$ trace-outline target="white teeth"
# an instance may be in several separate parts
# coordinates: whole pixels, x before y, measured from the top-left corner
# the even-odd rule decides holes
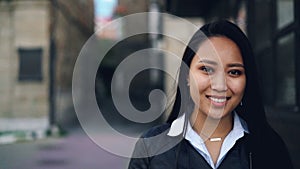
[[[226,98],[219,99],[221,98],[216,98],[210,97],[211,100],[218,103],[221,103],[226,101]]]

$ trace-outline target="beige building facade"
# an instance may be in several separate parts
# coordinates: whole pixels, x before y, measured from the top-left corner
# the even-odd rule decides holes
[[[0,58],[0,77],[1,81],[0,90],[0,118],[45,118],[48,114],[48,78],[49,45],[49,3],[47,0],[31,1],[13,0],[15,1],[0,1],[0,20],[1,24],[0,33],[0,49],[1,53]],[[41,65],[37,69],[33,69],[30,73],[35,73],[39,74],[40,78],[36,79],[28,77],[22,78],[22,74],[21,70],[31,69],[29,60],[27,63],[23,63],[26,59],[26,57],[22,51],[29,52],[36,50],[37,48],[39,52],[38,61]],[[37,62],[32,65],[34,67]],[[40,72],[35,72],[37,70]]]
[[[35,128],[49,128],[49,123],[62,124],[76,121],[76,116],[73,108],[72,95],[72,80],[73,68],[80,51],[87,39],[93,34],[94,22],[94,11],[93,0],[76,0],[72,1],[58,0],[0,0],[0,63],[0,130],[16,130],[20,129],[24,130]]]

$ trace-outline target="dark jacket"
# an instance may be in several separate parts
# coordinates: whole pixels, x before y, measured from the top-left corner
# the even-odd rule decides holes
[[[169,123],[164,125],[158,126],[153,128],[144,134],[141,139],[137,142],[133,157],[144,157],[142,158],[132,158],[127,169],[211,169],[210,165],[206,161],[195,149],[190,143],[181,136],[175,137],[166,136],[170,127]],[[262,148],[260,154],[255,154],[251,149],[250,142],[251,135],[246,135],[237,141],[233,148],[229,151],[224,159],[221,163],[218,169],[292,169],[291,162],[287,151],[281,139],[277,135],[277,134],[270,131],[266,136],[264,143],[264,145],[256,145]],[[161,136],[154,139],[147,139],[157,135]]]

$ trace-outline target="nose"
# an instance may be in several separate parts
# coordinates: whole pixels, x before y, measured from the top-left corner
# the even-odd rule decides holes
[[[223,92],[227,91],[228,87],[227,86],[226,78],[225,77],[225,73],[223,72],[219,72],[221,73],[218,73],[210,77],[212,91],[213,90],[217,92]]]

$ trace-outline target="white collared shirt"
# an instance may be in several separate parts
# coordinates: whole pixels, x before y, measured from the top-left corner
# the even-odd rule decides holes
[[[187,127],[186,133],[184,137],[185,139],[189,141],[194,148],[200,153],[212,168],[215,169],[220,165],[225,156],[228,152],[235,144],[237,140],[243,137],[245,132],[249,133],[246,122],[242,119],[234,112],[234,121],[233,128],[228,134],[225,138],[221,148],[219,156],[216,165],[214,165],[213,161],[207,149],[203,140],[192,128],[190,122],[188,122]],[[168,133],[168,136],[177,136],[181,134],[184,130],[185,116],[185,114],[180,117],[175,120],[174,120]]]

